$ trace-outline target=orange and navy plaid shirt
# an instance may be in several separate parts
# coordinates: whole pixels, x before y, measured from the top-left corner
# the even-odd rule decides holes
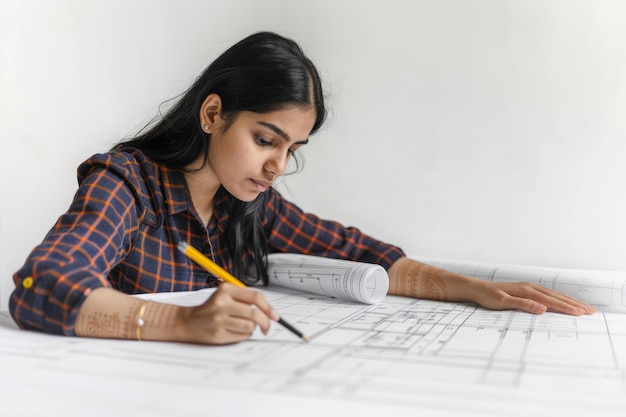
[[[22,328],[68,335],[73,335],[78,310],[91,290],[105,286],[130,294],[195,290],[216,285],[218,281],[176,249],[178,242],[184,241],[194,246],[228,270],[232,270],[232,259],[224,231],[228,225],[230,206],[235,198],[225,193],[216,202],[214,215],[208,226],[204,226],[192,203],[182,171],[168,168],[149,159],[139,151],[127,150],[95,155],[78,167],[79,188],[68,211],[61,216],[40,245],[31,252],[24,265],[13,277],[16,287],[10,298],[10,311],[17,324]],[[299,253],[380,264],[387,269],[404,254],[401,249],[378,241],[352,228],[308,214],[286,200],[273,188],[262,194],[264,202],[258,216],[268,235],[270,251]]]

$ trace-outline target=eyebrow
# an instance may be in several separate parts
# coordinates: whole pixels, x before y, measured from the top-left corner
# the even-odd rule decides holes
[[[271,123],[260,121],[258,121],[259,124],[270,129],[283,138],[286,142],[290,142],[291,140],[290,136],[285,132],[277,126]],[[299,145],[303,145],[308,144],[309,140],[307,137],[307,139],[299,142],[295,142],[294,144]]]

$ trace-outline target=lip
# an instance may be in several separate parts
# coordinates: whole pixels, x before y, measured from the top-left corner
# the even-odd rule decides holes
[[[259,191],[264,192],[272,185],[272,183],[264,180],[251,179],[252,182],[256,187]]]

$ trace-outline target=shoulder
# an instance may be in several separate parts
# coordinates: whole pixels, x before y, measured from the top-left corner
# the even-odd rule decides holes
[[[267,214],[270,213],[276,213],[282,211],[286,205],[292,204],[284,198],[275,188],[271,187],[267,191],[263,193],[260,197],[262,199],[261,210]]]
[[[168,188],[180,186],[180,179],[176,172],[171,172],[167,167],[163,166],[149,158],[140,151],[133,149],[117,149],[106,153],[95,154],[81,164],[78,169],[79,190],[90,195],[103,195],[103,199],[111,199],[114,195],[116,199],[130,203],[136,204],[139,210],[145,213],[145,223],[156,224],[160,222],[162,212],[166,202],[165,194],[169,192]]]
[[[117,175],[125,179],[129,179],[141,177],[152,177],[160,169],[157,163],[147,158],[144,154],[137,150],[114,150],[107,153],[100,153],[92,156],[81,164],[78,168],[78,178],[80,183],[88,176],[93,173],[101,171],[107,171]]]
[[[277,223],[288,221],[289,222],[302,222],[307,215],[312,217],[312,215],[306,213],[298,206],[284,197],[280,192],[272,187],[262,194],[262,202],[259,208],[259,218],[262,225],[272,227],[276,227]]]

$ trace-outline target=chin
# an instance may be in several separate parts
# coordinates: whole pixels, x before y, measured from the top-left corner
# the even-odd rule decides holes
[[[259,192],[242,192],[234,193],[227,190],[233,197],[242,202],[248,203],[253,201],[256,200],[261,193]]]

